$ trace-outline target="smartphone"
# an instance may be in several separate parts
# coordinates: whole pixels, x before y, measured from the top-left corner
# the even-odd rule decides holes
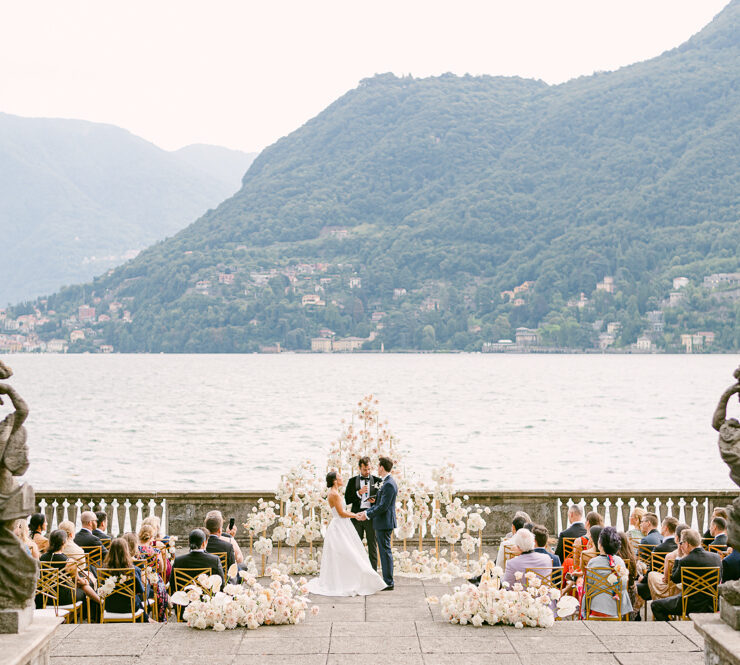
[[[229,521],[228,530],[231,531],[234,527],[235,523],[235,519],[233,516]]]

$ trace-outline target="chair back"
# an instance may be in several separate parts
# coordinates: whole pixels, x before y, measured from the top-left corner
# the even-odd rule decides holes
[[[102,546],[80,546],[84,553],[85,551],[88,566],[96,568],[102,567],[103,563]]]
[[[59,570],[55,567],[51,566],[48,562],[40,562],[40,569],[36,589],[36,597],[41,599],[41,609],[46,609],[50,603],[58,616],[59,596]]]
[[[565,537],[563,539],[563,560],[573,557],[574,544],[577,538]]]
[[[105,583],[108,578],[115,577],[116,579],[115,586],[109,595],[101,596],[101,622],[136,622],[136,580],[134,568],[112,569],[104,569],[102,568],[98,570],[98,592]],[[105,615],[106,611],[106,601],[113,593],[130,601],[130,616],[123,619],[106,619]]]
[[[559,589],[561,584],[563,570],[563,567],[554,567],[550,568],[542,567],[525,568],[525,580],[528,573],[533,573],[540,582],[539,586],[546,586]]]
[[[718,554],[723,560],[728,554],[728,545],[707,545],[707,551]]]
[[[219,558],[225,575],[227,575],[228,567],[227,563],[228,561],[228,552],[215,552]]]
[[[506,568],[506,564],[508,561],[516,556],[516,551],[514,547],[510,545],[504,545],[503,566],[504,570]]]
[[[687,610],[689,599],[693,597],[699,597],[703,596],[711,599],[714,613],[718,611],[718,589],[720,578],[720,567],[682,567],[680,568],[681,586],[682,619],[688,619]]]
[[[665,562],[666,556],[669,552],[656,552],[652,551],[650,559],[650,564],[651,570],[660,573],[664,573],[665,567]]]
[[[621,603],[622,599],[622,592],[621,583],[619,579],[614,583],[610,582],[608,579],[614,570],[608,567],[594,567],[585,569],[584,587],[584,593],[582,602],[583,612],[583,618],[589,620],[611,620],[622,621]],[[616,605],[616,616],[601,617],[592,615],[591,607],[594,599],[601,594],[605,594],[615,599]]]
[[[194,585],[201,586],[196,578],[202,574],[210,575],[212,571],[207,568],[173,568],[170,578],[170,590],[172,594],[190,585]],[[183,607],[179,605],[175,605],[175,609],[176,621],[181,622]],[[212,594],[211,590],[201,587],[202,591],[210,595]]]
[[[651,559],[653,551],[657,545],[649,544],[642,544],[642,543],[638,545],[637,552],[638,560],[641,561],[647,565],[651,563]]]

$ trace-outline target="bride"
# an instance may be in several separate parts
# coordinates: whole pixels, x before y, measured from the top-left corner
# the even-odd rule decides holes
[[[309,581],[308,588],[311,593],[328,596],[349,596],[373,594],[386,586],[385,582],[371,566],[367,553],[351,521],[357,515],[347,511],[339,492],[343,482],[338,472],[332,471],[325,477],[329,489],[328,502],[332,510],[332,518],[325,536],[319,577]]]

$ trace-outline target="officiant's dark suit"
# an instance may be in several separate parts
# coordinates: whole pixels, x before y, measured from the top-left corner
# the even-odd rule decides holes
[[[375,499],[378,492],[378,487],[382,483],[382,479],[369,473],[368,476],[357,475],[353,477],[347,482],[345,490],[345,504],[350,507],[350,511],[354,513],[358,513],[362,511],[362,498],[360,494],[361,489],[365,483],[369,483],[369,499]],[[373,569],[377,569],[378,559],[375,531],[371,520],[361,521],[352,518],[352,522],[361,540],[365,537],[367,540],[368,552],[371,565]],[[374,503],[369,503],[367,507],[374,505]]]

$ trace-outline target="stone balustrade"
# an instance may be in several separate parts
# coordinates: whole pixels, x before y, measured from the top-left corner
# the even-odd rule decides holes
[[[459,496],[468,495],[468,503],[490,508],[490,514],[484,515],[487,525],[482,535],[484,544],[496,544],[510,529],[512,516],[518,510],[525,510],[535,522],[545,524],[554,536],[567,524],[567,509],[574,503],[581,504],[586,512],[596,510],[604,516],[606,524],[623,530],[627,527],[630,511],[638,505],[663,517],[670,514],[701,532],[708,527],[708,520],[714,507],[729,505],[738,493],[731,490],[717,491],[623,492],[545,491],[541,492],[461,490]],[[81,512],[85,510],[104,510],[108,515],[108,532],[115,536],[128,531],[136,531],[145,517],[156,514],[162,520],[164,531],[181,539],[193,528],[201,526],[208,510],[220,509],[226,520],[234,516],[240,542],[248,542],[248,537],[241,526],[260,498],[273,499],[271,491],[223,492],[144,492],[126,491],[113,492],[37,491],[36,496],[38,510],[46,514],[50,531],[65,519],[70,519],[79,529]]]

